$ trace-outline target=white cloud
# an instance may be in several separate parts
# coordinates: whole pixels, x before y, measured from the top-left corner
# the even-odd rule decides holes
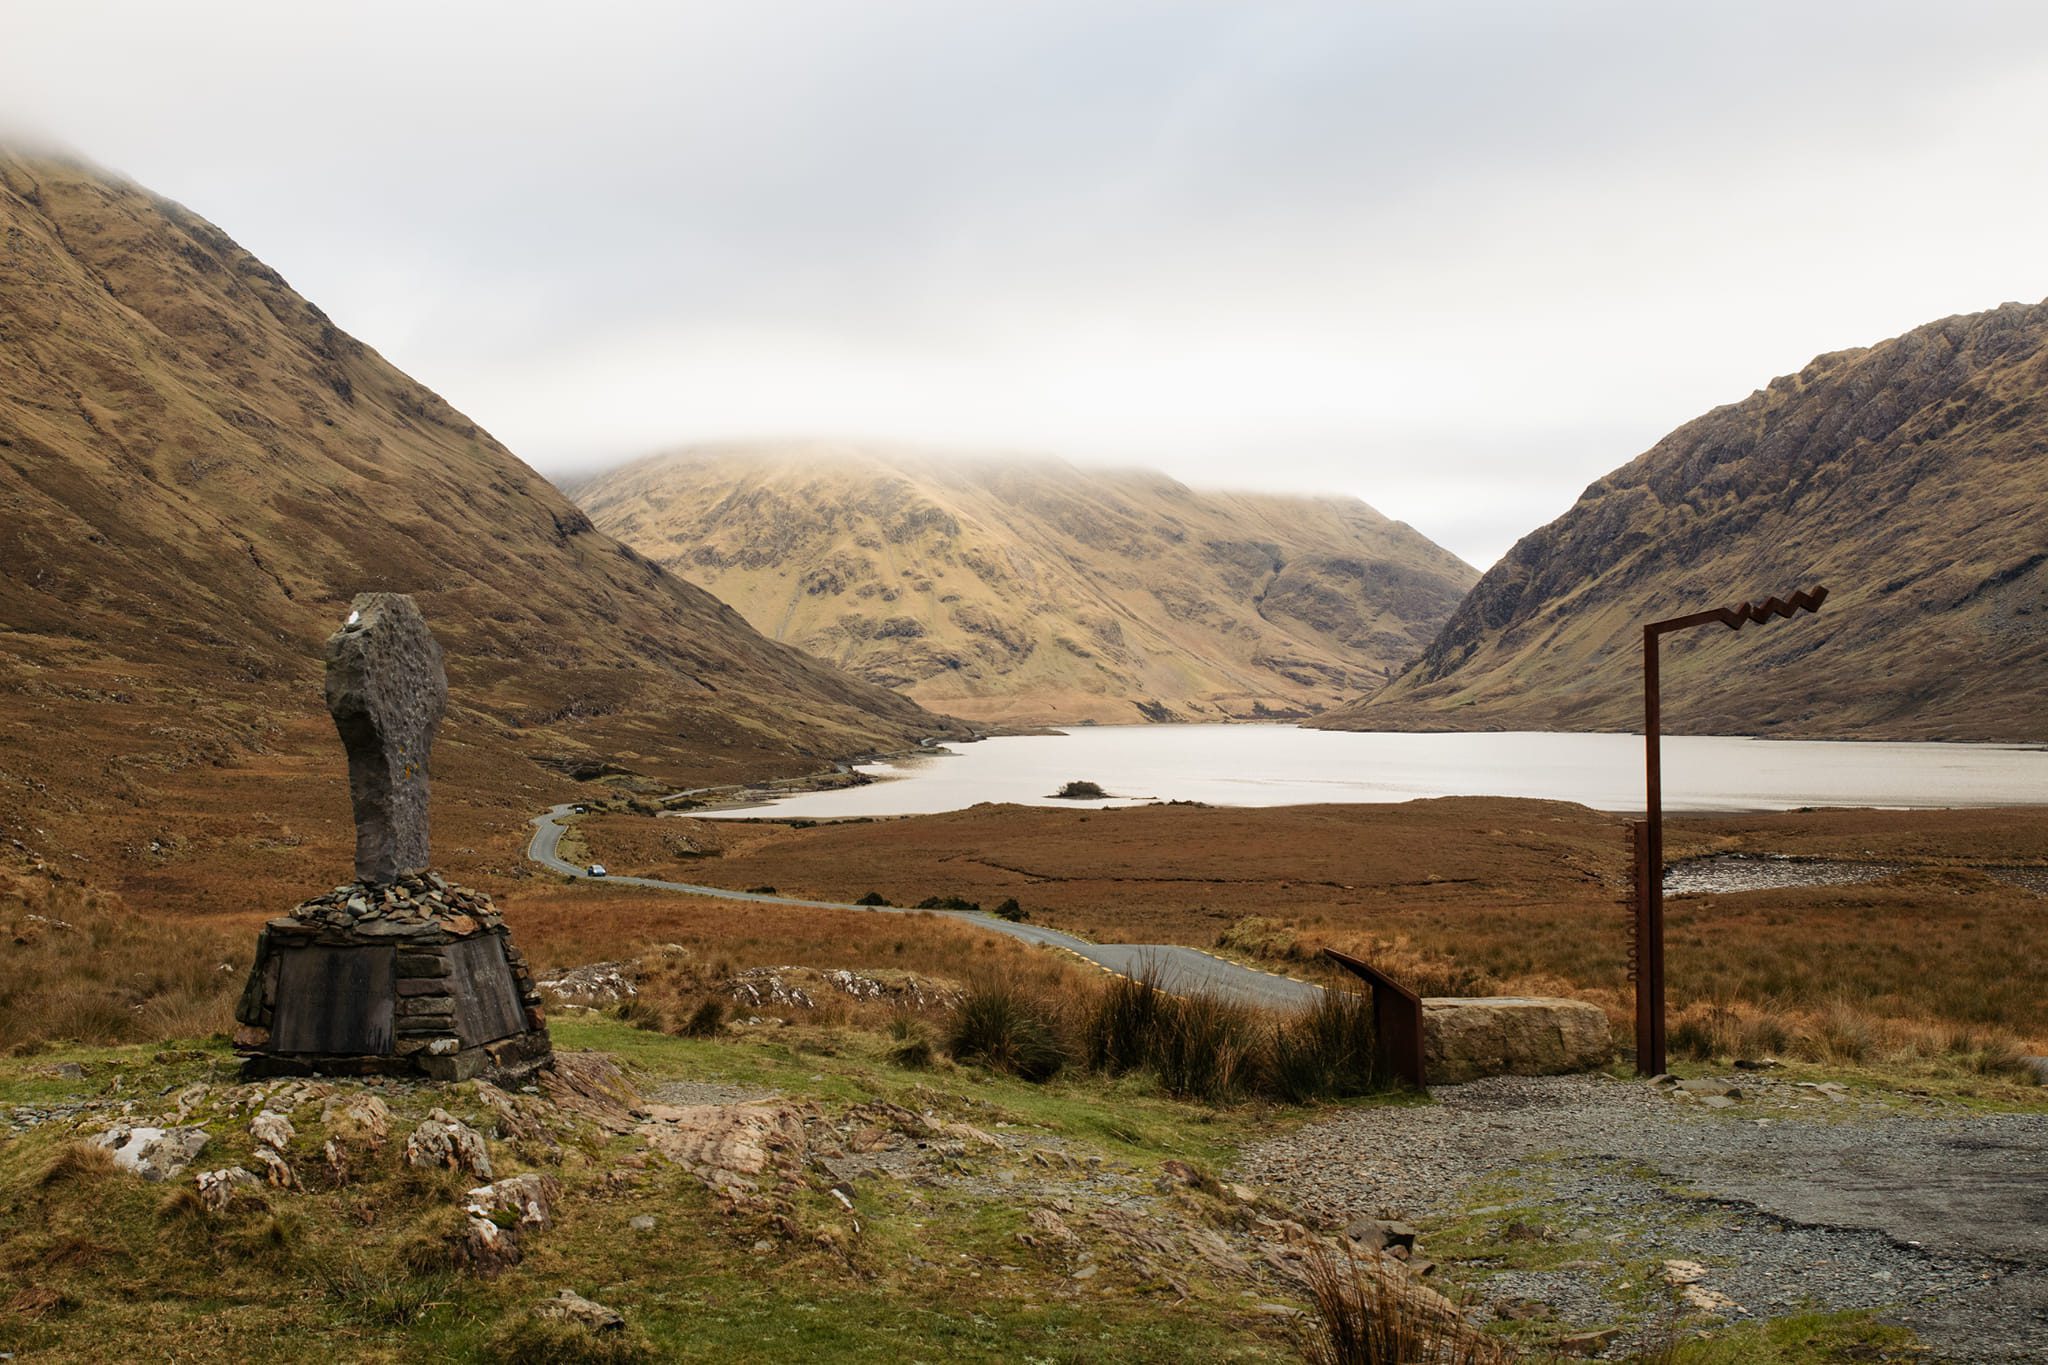
[[[212,217],[348,326],[552,473],[695,440],[785,433],[1040,449],[1086,459],[1151,462],[1193,482],[1354,491],[1482,565],[1664,431],[1829,349],[1870,342],[1938,316],[2048,294],[2037,229],[2048,210],[2048,11],[2032,4],[1604,4],[1350,3],[547,5],[366,2],[323,10],[258,3],[160,6],[78,0],[13,16],[0,55],[0,122],[53,134]]]

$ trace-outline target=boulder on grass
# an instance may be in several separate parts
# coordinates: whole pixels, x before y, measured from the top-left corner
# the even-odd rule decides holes
[[[92,1138],[91,1142],[110,1150],[117,1166],[153,1182],[173,1178],[182,1173],[209,1141],[206,1129],[199,1127],[176,1127],[168,1128],[120,1124]]]
[[[1426,1080],[1431,1084],[1455,1084],[1497,1075],[1552,1075],[1599,1069],[1611,1059],[1613,1049],[1605,1011],[1589,1002],[1560,998],[1520,997],[1438,998],[1423,999]]]

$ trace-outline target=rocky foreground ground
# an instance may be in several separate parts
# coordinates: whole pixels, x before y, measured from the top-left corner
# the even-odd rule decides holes
[[[1437,1235],[1436,1254],[1472,1256],[1479,1315],[1602,1328],[1637,1307],[1610,1347],[1617,1353],[1650,1345],[1663,1323],[1642,1307],[1676,1289],[1682,1309],[1726,1322],[1805,1311],[1873,1310],[1914,1330],[1942,1359],[1976,1362],[2048,1360],[2048,1113],[1980,1113],[1925,1096],[1741,1072],[1657,1086],[1599,1076],[1494,1079],[1438,1089],[1428,1108],[1363,1108],[1247,1149],[1234,1174],[1263,1186],[1288,1189],[1301,1208],[1332,1220],[1397,1208]]]
[[[786,1023],[756,1008],[806,1015],[835,1000],[920,1000],[913,978],[764,968],[729,982],[734,1018],[713,1038],[676,1038],[568,1005],[561,1066],[526,1089],[394,1081],[237,1081],[220,1049],[113,1050],[0,1062],[0,1349],[84,1360],[108,1340],[141,1357],[172,1343],[193,1359],[235,1359],[270,1333],[363,1358],[507,1359],[556,1334],[623,1345],[602,1359],[816,1358],[867,1359],[1291,1359],[1314,1326],[1309,1281],[1317,1264],[1359,1257],[1408,1304],[1463,1336],[1479,1329],[1549,1352],[1631,1360],[1706,1335],[1747,1350],[1755,1331],[1807,1315],[1852,1354],[1774,1354],[1763,1359],[2022,1361],[2048,1356],[2048,1208],[2043,1207],[2048,1112],[1993,1112],[1952,1084],[1941,1094],[1796,1065],[1645,1083],[1602,1076],[1502,1078],[1318,1110],[1189,1106],[1138,1082],[1075,1077],[1042,1087],[924,1057],[883,1033]],[[605,1000],[631,991],[609,963],[549,983],[560,996]],[[1855,1322],[1859,1313],[1910,1328],[1918,1343]],[[2035,1092],[2004,1086],[2002,1103],[2025,1105]]]

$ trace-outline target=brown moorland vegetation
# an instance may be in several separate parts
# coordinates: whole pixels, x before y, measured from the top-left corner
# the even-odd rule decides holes
[[[604,814],[582,821],[584,837],[614,869],[733,888],[773,885],[788,894],[846,901],[872,890],[899,904],[952,895],[988,906],[1014,895],[1030,918],[1107,941],[1189,943],[1331,979],[1316,954],[1327,945],[1372,955],[1428,993],[1557,991],[1600,1001],[1619,1022],[1629,1009],[1622,818],[1561,803],[1461,797],[1392,805],[1261,809],[1158,806],[1099,811],[985,806],[947,815],[809,826]],[[1701,1044],[1748,1041],[1821,1055],[1937,1054],[2048,1041],[2048,1004],[2032,967],[2048,949],[2048,920],[2041,895],[1976,871],[1975,865],[2039,864],[2048,839],[2048,809],[1917,812],[1841,811],[1675,817],[1669,825],[1673,859],[1728,852],[1867,857],[1903,864],[1902,872],[1871,883],[1670,898],[1668,935],[1671,1005]]]

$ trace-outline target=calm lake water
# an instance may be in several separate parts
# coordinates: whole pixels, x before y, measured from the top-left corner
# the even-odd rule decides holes
[[[988,739],[859,769],[884,781],[845,790],[805,793],[725,814],[813,817],[938,813],[985,802],[1093,806],[1180,800],[1239,806],[1395,801],[1453,795],[1492,795],[1567,800],[1614,812],[1643,809],[1643,744],[1636,736],[1551,733],[1400,734],[1317,731],[1286,725],[1139,725],[1082,727],[1055,736]],[[1713,737],[1667,737],[1663,745],[1666,810],[1764,810],[1819,806],[1950,807],[2048,803],[2048,750],[1989,745],[1780,741]],[[1069,780],[1091,780],[1115,796],[1107,802],[1061,802],[1050,796]]]

